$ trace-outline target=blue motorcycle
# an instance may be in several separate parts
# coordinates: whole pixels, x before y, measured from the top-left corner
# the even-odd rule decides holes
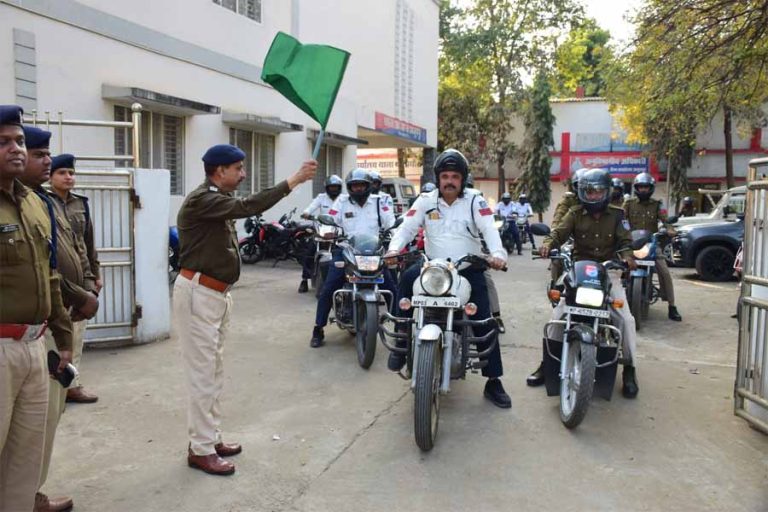
[[[643,321],[647,320],[650,306],[658,301],[660,297],[660,289],[654,282],[656,259],[662,255],[662,245],[660,240],[667,236],[667,231],[664,227],[657,232],[652,234],[646,230],[636,230],[632,232],[633,247],[645,241],[640,249],[634,250],[634,257],[638,266],[636,270],[628,271],[624,281],[629,306],[636,323],[636,328],[639,330]]]

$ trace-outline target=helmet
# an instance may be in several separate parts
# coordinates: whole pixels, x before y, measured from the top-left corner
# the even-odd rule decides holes
[[[520,204],[524,204],[528,203],[527,195],[525,193],[521,193],[518,197],[518,200]]]
[[[611,181],[611,186],[612,190],[611,195],[613,199],[618,199],[623,197],[624,191],[624,184],[622,180],[618,178],[613,178]]]
[[[474,179],[472,173],[468,173],[467,177],[466,178],[466,185],[465,183],[466,188],[475,188],[474,185]]]
[[[589,169],[584,172],[579,179],[578,184],[578,196],[580,201],[589,213],[597,213],[605,211],[610,200],[610,195],[611,181],[609,173],[602,169]],[[599,197],[592,197],[595,192],[600,192]]]
[[[693,199],[689,196],[687,196],[683,198],[682,202],[683,206],[693,206]]]
[[[341,178],[337,175],[331,175],[326,179],[325,184],[325,189],[326,193],[331,199],[335,199],[342,191],[343,182]]]
[[[379,191],[383,182],[381,175],[378,171],[372,170],[368,171],[372,184],[372,193],[376,194],[380,192]]]
[[[511,197],[510,193],[503,193],[501,197],[501,200],[504,204],[508,205],[511,201]]]
[[[571,188],[574,194],[578,194],[578,183],[580,178],[585,172],[590,170],[586,168],[582,168],[573,172],[571,176]]]
[[[367,200],[368,196],[371,194],[372,184],[369,172],[360,168],[356,168],[349,172],[346,178],[346,186],[348,195],[354,200],[360,204]],[[366,185],[364,192],[354,192],[351,185],[358,183],[362,183]]]
[[[469,172],[469,165],[467,160],[462,153],[455,149],[445,149],[436,159],[433,167],[436,181],[439,183],[439,175],[444,171],[453,171],[458,172],[463,176],[462,185],[462,191],[466,184]]]
[[[654,191],[655,187],[655,179],[648,173],[639,173],[635,178],[633,182],[633,188],[636,196],[641,200],[646,200],[650,198]],[[637,191],[638,186],[650,186],[649,191],[641,194]]]
[[[421,188],[421,192],[424,193],[432,192],[433,191],[437,188],[435,184],[431,182],[426,182]]]

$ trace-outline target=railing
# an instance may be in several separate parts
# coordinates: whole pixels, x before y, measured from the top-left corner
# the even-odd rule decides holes
[[[114,128],[132,128],[132,154],[126,155],[76,155],[78,160],[101,161],[131,162],[134,168],[140,168],[140,153],[139,149],[140,139],[141,113],[142,107],[141,103],[134,103],[131,105],[132,121],[106,121],[63,119],[63,112],[59,111],[55,119],[51,119],[51,111],[43,111],[44,117],[38,117],[37,110],[32,110],[31,115],[24,117],[24,123],[31,124],[35,126],[44,125],[49,132],[52,126],[58,128],[59,153],[63,153],[63,126]]]

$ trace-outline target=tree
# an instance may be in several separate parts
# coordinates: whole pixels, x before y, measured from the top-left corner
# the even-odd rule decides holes
[[[538,213],[540,223],[543,213],[549,206],[551,197],[550,178],[550,172],[552,161],[550,150],[554,143],[553,134],[553,126],[555,121],[549,102],[551,94],[550,83],[545,73],[540,71],[537,75],[525,106],[525,143],[522,151],[523,171],[517,186],[517,193],[527,191],[533,211]]]
[[[475,0],[468,8],[446,1],[441,12],[441,97],[439,107],[441,144],[469,150],[477,158],[471,162],[494,163],[498,172],[500,196],[505,190],[504,164],[515,148],[509,140],[513,116],[518,111],[524,97],[523,78],[545,63],[550,62],[560,30],[579,21],[582,15],[581,7],[572,0]],[[448,111],[449,107],[461,110],[463,115]],[[472,79],[468,85],[462,78],[468,76]],[[453,92],[462,92],[457,98],[449,94]],[[449,122],[448,130],[444,131],[444,122]]]
[[[600,28],[594,19],[588,18],[583,24],[570,32],[567,38],[557,49],[555,55],[555,70],[552,80],[552,86],[554,94],[561,97],[570,97],[575,96],[578,87],[583,87],[585,96],[590,97],[597,97],[605,94],[607,65],[613,57],[613,51],[608,45],[611,36],[609,32]]]
[[[726,180],[729,187],[733,186],[732,119],[736,120],[740,128],[748,130],[764,117],[761,107],[768,99],[768,0],[679,0],[673,3],[662,0],[649,0],[636,19],[637,37],[631,52],[621,58],[611,75],[616,79],[609,88],[610,99],[621,110],[624,123],[634,140],[649,143],[659,158],[669,158],[671,179],[678,191],[685,178],[680,166],[690,162],[697,131],[710,124],[716,113],[723,112],[723,128],[726,144]]]

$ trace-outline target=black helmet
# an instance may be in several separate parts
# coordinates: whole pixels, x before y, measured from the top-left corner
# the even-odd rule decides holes
[[[368,171],[372,184],[372,193],[377,194],[379,193],[383,180],[380,173],[374,170],[370,170],[372,171]]]
[[[349,172],[346,178],[346,185],[348,196],[360,204],[366,201],[371,192],[372,187],[372,183],[369,172],[364,169],[356,168]],[[364,192],[354,192],[351,186],[351,185],[358,183],[362,183],[366,185]]]
[[[611,181],[612,192],[611,193],[613,199],[618,199],[623,197],[624,191],[624,184],[622,180],[618,178],[613,178]]]
[[[682,202],[683,206],[693,206],[693,199],[689,196],[687,196],[683,198]]]
[[[611,178],[609,173],[602,169],[589,169],[584,172],[579,179],[578,184],[578,196],[580,201],[589,213],[597,213],[605,211],[609,203],[610,199]],[[599,198],[588,199],[588,194],[597,191],[601,192]]]
[[[633,182],[633,187],[635,194],[639,199],[644,201],[649,199],[653,193],[655,188],[655,179],[648,173],[639,173],[635,178]],[[643,186],[645,185],[650,187],[648,192],[643,193],[639,193],[637,189],[638,186]]]
[[[475,188],[474,185],[474,179],[472,173],[468,173],[466,178],[466,182],[465,187],[468,188]]]
[[[421,188],[421,192],[424,193],[432,192],[433,191],[437,188],[435,184],[431,182],[426,182]]]
[[[501,201],[506,205],[508,205],[511,201],[511,194],[507,192],[504,192],[501,197]]]
[[[325,184],[325,191],[329,198],[334,199],[340,194],[342,190],[343,182],[339,176],[335,175],[331,175],[326,179]]]
[[[436,159],[433,166],[436,181],[439,183],[439,177],[441,172],[446,171],[452,171],[459,172],[462,176],[462,191],[466,184],[469,172],[469,165],[467,160],[462,153],[455,149],[447,149],[440,154]]]
[[[579,180],[584,173],[590,169],[584,168],[580,168],[572,173],[571,178],[571,189],[574,194],[578,194],[578,184]]]

